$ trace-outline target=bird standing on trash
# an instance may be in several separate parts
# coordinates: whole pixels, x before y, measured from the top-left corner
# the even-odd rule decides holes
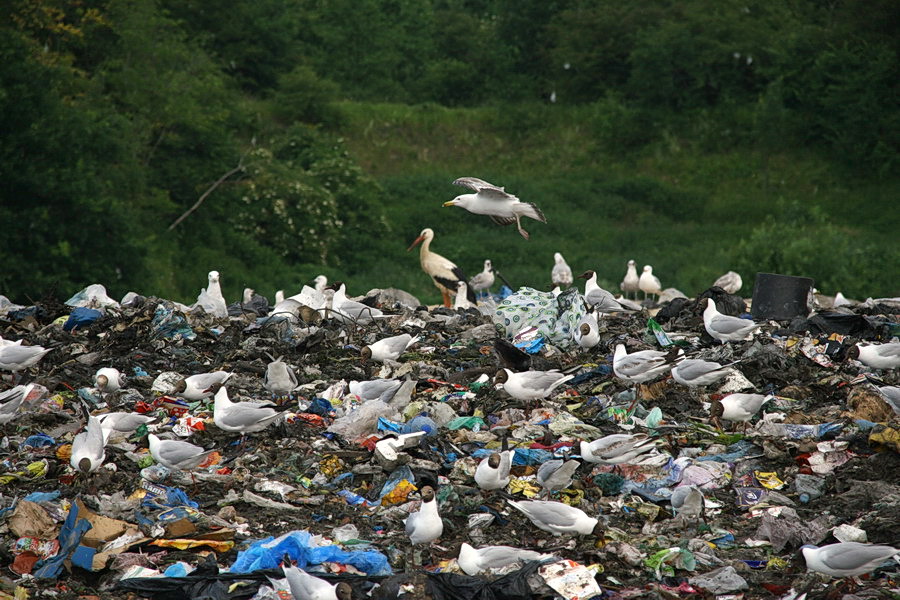
[[[676,515],[685,520],[696,520],[704,515],[705,501],[703,494],[700,489],[693,485],[688,485],[675,488],[670,498],[670,503]]]
[[[639,284],[639,277],[636,271],[636,263],[633,259],[628,261],[626,269],[626,273],[620,285],[620,289],[625,297],[627,297],[629,293],[633,294],[633,298],[637,299],[637,293],[640,289]]]
[[[627,381],[638,383],[643,383],[651,380],[667,372],[683,358],[683,351],[677,348],[665,352],[652,350],[639,351],[628,354],[622,343],[616,345],[613,361],[613,369],[616,376]]]
[[[154,434],[148,434],[148,441],[150,454],[156,462],[173,471],[193,471],[209,458],[216,450],[207,450],[185,441],[161,439]],[[193,480],[193,473],[190,474]]]
[[[116,369],[111,367],[105,367],[98,370],[95,374],[93,379],[96,387],[102,393],[106,394],[118,391],[124,384],[124,375]]]
[[[407,249],[408,252],[421,243],[420,254],[420,264],[423,271],[432,278],[434,284],[442,294],[443,303],[448,309],[452,306],[451,299],[457,292],[459,281],[466,281],[466,277],[462,270],[453,262],[430,250],[430,244],[435,236],[432,229],[426,227]],[[476,301],[474,293],[471,289],[467,289],[471,303]]]
[[[505,390],[509,395],[518,400],[525,401],[534,401],[543,399],[549,396],[555,388],[572,379],[575,375],[566,375],[557,371],[527,371],[519,373],[515,373],[505,368],[497,372],[494,378],[494,384]]]
[[[562,289],[566,289],[572,285],[573,281],[573,276],[572,271],[561,253],[557,252],[553,254],[555,263],[551,272],[551,282],[553,286],[557,286]]]
[[[0,393],[0,425],[4,425],[15,418],[18,410],[33,388],[35,384],[19,385],[4,392]]]
[[[294,566],[282,566],[283,571],[294,600],[351,600],[352,594],[352,588],[345,582],[333,584],[309,574]]]
[[[745,431],[748,423],[757,413],[764,403],[775,397],[771,395],[744,393],[733,393],[718,400],[712,400],[710,408],[710,416],[717,421],[723,419],[729,421],[743,422]]]
[[[232,402],[228,396],[227,388],[221,386],[215,394],[214,409],[214,422],[216,426],[225,431],[239,433],[243,436],[249,433],[255,433],[263,430],[283,416],[281,412],[275,410],[270,403],[263,404],[252,402]]]
[[[173,390],[174,394],[187,400],[196,401],[205,399],[213,395],[218,388],[215,386],[224,384],[232,375],[232,373],[223,371],[217,371],[205,373],[197,374],[184,378],[177,382]]]
[[[453,308],[456,310],[465,310],[476,307],[476,304],[468,300],[469,291],[468,284],[462,280],[457,283],[457,292],[454,301]]]
[[[52,349],[47,349],[41,346],[24,346],[20,344],[13,343],[0,346],[0,369],[15,373],[29,368],[39,362]]]
[[[73,468],[86,474],[96,471],[103,463],[105,459],[105,439],[100,421],[95,416],[88,416],[86,431],[75,436],[71,449],[70,463]]]
[[[540,465],[537,472],[536,477],[538,483],[545,492],[548,500],[553,492],[568,488],[572,484],[574,473],[581,464],[576,460],[553,459],[545,462]]]
[[[506,192],[503,187],[499,187],[477,178],[471,177],[463,177],[455,180],[452,184],[467,187],[473,190],[475,194],[463,194],[450,201],[444,202],[443,207],[458,206],[465,209],[474,214],[488,215],[497,225],[507,225],[516,223],[519,232],[527,241],[530,236],[521,226],[521,218],[526,216],[535,220],[546,223],[546,219],[542,212],[534,204],[522,202],[516,197]]]
[[[97,416],[102,426],[105,441],[108,441],[113,432],[124,434],[129,434],[133,433],[142,425],[148,424],[156,420],[155,416],[126,412],[111,412]]]
[[[876,545],[853,542],[842,542],[819,547],[812,545],[803,545],[801,549],[809,571],[813,571],[836,577],[852,577],[870,572],[889,559],[900,553],[900,549],[884,545]]]
[[[900,368],[900,342],[892,342],[881,344],[872,344],[864,346],[856,345],[852,346],[848,351],[847,358],[857,360],[867,366],[874,369],[885,370]]]
[[[564,534],[590,535],[592,534],[599,537],[603,535],[603,526],[597,518],[590,517],[582,510],[560,502],[539,500],[523,501],[507,500],[510,505],[525,515],[535,526],[556,536]]]
[[[334,290],[332,298],[329,316],[335,317],[339,320],[345,323],[369,323],[378,318],[382,317],[383,313],[381,310],[351,299],[346,296],[346,287],[344,283],[339,281],[331,284],[330,289]]]
[[[421,491],[422,502],[418,511],[410,513],[408,517],[404,520],[405,530],[413,545],[427,544],[439,538],[443,532],[443,522],[439,514],[436,496],[434,490],[429,486],[424,486]]]
[[[652,265],[644,265],[642,273],[639,278],[639,288],[644,294],[644,298],[646,298],[648,294],[658,296],[662,290],[660,280],[653,273]]]
[[[460,547],[457,563],[462,570],[469,576],[475,576],[492,569],[500,569],[519,562],[524,562],[550,558],[550,556],[533,551],[507,546],[486,546],[476,549],[464,541]]]
[[[202,307],[204,311],[218,318],[227,318],[227,304],[222,293],[220,283],[220,276],[218,271],[210,271],[208,274],[208,287],[201,289],[194,307]]]
[[[611,434],[590,442],[582,440],[580,444],[580,454],[582,459],[590,463],[609,465],[629,464],[638,460],[655,449],[656,443],[645,434]]]
[[[400,356],[404,352],[419,341],[419,336],[415,336],[405,333],[399,335],[383,338],[371,344],[365,346],[359,351],[363,361],[370,360],[382,363],[387,360],[396,361]]]
[[[701,387],[713,384],[725,377],[730,373],[734,371],[730,364],[724,366],[717,362],[697,359],[686,359],[672,368],[671,373],[675,381],[680,384],[690,387]]]
[[[288,396],[298,385],[298,379],[292,368],[281,359],[284,358],[280,356],[268,363],[263,386],[277,398]]]
[[[491,286],[496,282],[491,260],[485,259],[482,272],[478,273],[469,280],[467,287],[475,292],[480,292],[485,290],[489,293]]]
[[[723,314],[718,311],[713,298],[707,298],[707,306],[703,314],[704,326],[708,334],[715,339],[723,343],[733,341],[742,341],[750,338],[759,325],[753,321]]]
[[[594,310],[599,313],[604,313],[626,311],[630,310],[618,302],[612,294],[597,284],[597,273],[591,269],[578,276],[586,281],[585,286],[584,299],[587,304]]]
[[[600,339],[599,325],[597,321],[597,317],[592,313],[586,313],[582,318],[577,327],[574,333],[574,338],[579,347],[583,350],[588,350],[596,346]]]
[[[496,452],[481,460],[477,467],[474,475],[474,479],[479,488],[485,491],[492,491],[505,488],[509,484],[513,451],[505,450],[506,451]]]

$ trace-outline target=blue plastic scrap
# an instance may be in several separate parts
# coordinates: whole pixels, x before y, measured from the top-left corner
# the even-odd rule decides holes
[[[183,339],[191,341],[195,339],[196,335],[188,324],[184,316],[177,314],[173,306],[166,306],[166,303],[161,302],[157,305],[151,325],[153,332],[151,337],[161,337],[173,341],[177,341]]]
[[[238,557],[229,570],[233,573],[247,573],[260,569],[276,569],[286,554],[301,568],[326,562],[332,562],[351,565],[369,575],[391,575],[392,571],[386,556],[380,552],[374,550],[356,551],[345,551],[338,545],[312,546],[312,535],[306,530],[295,530],[277,538],[271,537],[256,541],[245,550],[238,553]]]
[[[71,331],[75,329],[89,325],[99,319],[103,314],[101,311],[84,307],[77,307],[72,310],[69,317],[63,326],[64,331]]]
[[[553,453],[549,451],[541,449],[534,449],[516,448],[513,457],[512,464],[517,465],[532,466],[541,464],[553,458]]]
[[[65,562],[77,549],[83,536],[92,526],[88,519],[78,519],[78,504],[73,502],[67,517],[60,530],[58,537],[60,548],[56,555],[39,561],[35,565],[34,576],[38,579],[54,579],[58,577],[63,568]]]

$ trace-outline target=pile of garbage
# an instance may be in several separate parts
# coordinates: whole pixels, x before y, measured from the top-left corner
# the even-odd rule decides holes
[[[900,406],[892,391],[900,382],[899,369],[866,366],[865,344],[888,344],[900,334],[900,301],[889,299],[817,311],[790,321],[762,321],[745,339],[719,342],[703,324],[709,302],[725,313],[748,316],[745,301],[718,288],[655,308],[592,316],[575,291],[556,295],[527,290],[487,300],[488,309],[427,308],[398,290],[376,290],[361,302],[372,309],[351,318],[283,300],[273,312],[265,299],[251,294],[236,306],[190,307],[133,293],[117,303],[95,284],[64,302],[48,297],[30,306],[15,306],[0,296],[0,403],[0,598],[290,598],[291,581],[284,578],[291,564],[331,584],[347,584],[352,598],[516,599],[825,597],[840,582],[861,598],[897,594],[899,563],[880,560],[861,581],[843,581],[807,569],[801,546],[850,542],[900,546]],[[625,376],[620,358],[651,350],[664,368],[650,376]],[[260,428],[224,426],[217,412],[239,401],[238,418],[267,414]],[[436,511],[438,537],[421,541],[403,523],[412,514],[422,522]],[[722,373],[715,381],[689,380],[686,360],[718,363]],[[556,530],[552,520],[569,509],[586,527]],[[748,418],[736,416],[743,394],[761,401]],[[524,381],[523,372],[551,372],[546,383]],[[151,438],[193,465],[151,449]],[[379,340],[402,335],[392,348],[374,347]]]

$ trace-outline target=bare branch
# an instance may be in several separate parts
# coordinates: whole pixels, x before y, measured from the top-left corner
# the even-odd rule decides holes
[[[214,190],[232,175],[237,172],[243,170],[243,156],[237,166],[224,174],[208,188],[190,208],[186,211],[168,227],[168,231],[172,230],[197,209]]]

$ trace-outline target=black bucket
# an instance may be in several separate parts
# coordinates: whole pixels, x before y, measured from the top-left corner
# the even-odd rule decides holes
[[[751,314],[754,319],[789,320],[799,316],[807,316],[809,312],[808,305],[808,299],[814,284],[814,280],[810,278],[767,273],[757,273],[753,290]]]

